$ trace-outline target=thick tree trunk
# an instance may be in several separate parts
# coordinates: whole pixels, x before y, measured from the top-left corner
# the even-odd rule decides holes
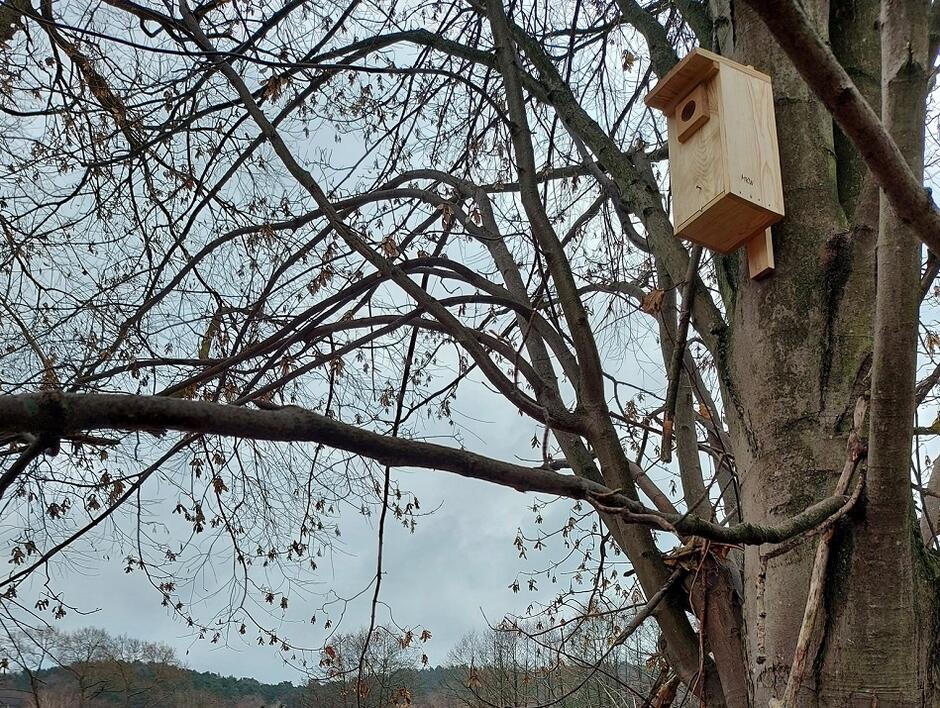
[[[909,487],[919,302],[920,243],[910,228],[905,228],[882,197],[880,211],[877,263],[879,279],[876,307],[868,475],[864,512],[845,533],[831,593],[829,630],[833,637],[825,642],[816,689],[820,705],[847,705],[853,702],[900,706],[927,706],[930,693],[927,662],[935,633],[933,624],[923,619],[932,615],[932,600],[921,592],[918,581],[920,539],[914,533],[912,496]],[[918,177],[923,172],[924,124],[927,83],[927,2],[923,0],[888,0],[882,3],[882,119]]]
[[[777,268],[772,278],[755,282],[746,278],[743,261],[731,276],[733,287],[728,311],[732,324],[725,362],[727,369],[726,402],[741,482],[741,502],[744,521],[771,522],[790,516],[832,491],[845,457],[845,436],[851,423],[851,412],[872,346],[871,303],[874,297],[873,234],[851,233],[838,197],[832,121],[760,21],[746,7],[736,5],[736,59],[768,73],[773,77],[787,216],[774,231]],[[815,544],[808,543],[770,561],[761,583],[761,548],[750,547],[745,554],[744,611],[754,704],[765,705],[784,691],[803,614]],[[828,31],[828,5],[817,3],[814,14],[820,32]]]
[[[908,484],[917,324],[919,244],[883,207],[879,224],[877,191],[851,144],[833,129],[832,120],[761,23],[743,3],[735,5],[735,58],[773,75],[787,216],[774,231],[777,269],[773,277],[756,283],[747,279],[743,264],[724,258],[719,264],[731,326],[724,353],[724,396],[740,476],[743,519],[756,523],[780,520],[832,492],[845,458],[845,446],[855,400],[866,391],[877,325],[881,374],[875,374],[872,437],[882,440],[873,452],[867,503],[840,534],[830,567],[824,613],[826,621],[797,701],[800,706],[880,705],[929,705],[935,622],[925,620],[935,614],[932,565],[915,534]],[[925,73],[919,57],[926,56],[926,2],[891,4],[894,21],[886,23],[885,60],[881,60],[877,2],[839,3],[836,8],[820,1],[802,3],[825,38],[832,22],[834,48],[859,81],[864,95],[878,107],[884,71],[885,119],[915,170],[922,166]],[[762,566],[761,556],[768,548],[749,548],[745,555],[744,615],[752,700],[760,707],[783,695],[804,610],[816,541],[812,540]],[[880,293],[882,318],[875,318],[875,245],[880,230],[878,270],[900,283]]]

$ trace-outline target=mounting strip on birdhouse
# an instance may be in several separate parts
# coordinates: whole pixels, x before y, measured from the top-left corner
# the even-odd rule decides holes
[[[759,278],[770,273],[774,268],[770,226],[784,217],[783,193],[770,76],[702,49],[695,49],[662,78],[645,99],[647,105],[663,112],[667,118],[675,235],[726,255],[746,244],[751,278]]]

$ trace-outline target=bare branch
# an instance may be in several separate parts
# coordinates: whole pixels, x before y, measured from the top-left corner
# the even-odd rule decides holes
[[[690,515],[660,513],[600,484],[574,476],[507,463],[464,450],[378,434],[299,407],[252,410],[237,406],[162,397],[106,394],[73,394],[48,391],[34,394],[0,396],[0,433],[23,433],[46,434],[55,438],[83,431],[99,429],[115,429],[150,432],[169,430],[275,441],[320,443],[368,457],[387,465],[437,469],[514,488],[519,491],[544,493],[589,501],[631,523],[672,527],[679,533],[700,536],[728,544],[781,542],[823,522],[846,502],[844,494],[826,498],[778,525],[768,526],[746,523],[724,527]]]

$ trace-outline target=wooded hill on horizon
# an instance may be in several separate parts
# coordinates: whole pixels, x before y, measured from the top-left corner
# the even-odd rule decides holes
[[[569,662],[548,645],[554,636],[540,637],[504,626],[465,635],[450,652],[447,664],[431,667],[418,647],[400,640],[387,628],[376,628],[365,653],[361,678],[358,669],[367,630],[337,635],[325,649],[316,674],[305,682],[264,683],[253,678],[226,676],[184,667],[170,645],[111,635],[101,629],[87,628],[72,632],[50,630],[34,637],[32,653],[23,638],[5,650],[11,672],[0,680],[0,708],[364,708],[412,707],[426,708],[557,705],[563,708],[620,708],[624,691],[640,699],[668,677],[667,667],[661,660],[639,665],[640,655],[634,647],[609,643],[599,634],[594,635],[595,662]]]
[[[263,683],[251,678],[227,676],[163,664],[134,663],[107,667],[111,672],[117,667],[120,678],[112,683],[100,682],[83,686],[79,677],[68,666],[38,671],[33,675],[39,687],[41,708],[65,708],[75,706],[87,708],[235,708],[351,708],[356,706],[356,698],[349,681],[313,681],[302,687],[286,681],[275,684]],[[374,698],[364,697],[361,705],[367,708],[382,706],[412,706],[416,708],[455,708],[459,706],[483,706],[493,699],[485,695],[502,692],[522,698],[533,693],[531,678],[506,674],[500,679],[499,672],[490,667],[475,672],[466,666],[438,666],[424,669],[409,669],[384,682],[393,695],[383,695],[389,702],[380,703]],[[23,672],[7,676],[0,683],[0,708],[37,708],[29,676]],[[556,703],[571,708],[594,708],[613,704],[602,689],[590,684]],[[650,684],[642,668],[622,667],[624,681],[631,681],[636,692],[648,691]],[[488,674],[494,685],[470,686],[472,673]],[[577,686],[576,672],[571,671],[571,688]],[[82,687],[88,695],[81,697]]]

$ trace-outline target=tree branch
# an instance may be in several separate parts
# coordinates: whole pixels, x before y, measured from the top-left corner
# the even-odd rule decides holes
[[[666,28],[659,22],[650,10],[644,8],[635,0],[617,0],[617,4],[626,20],[645,38],[650,54],[650,59],[657,75],[662,78],[679,60],[675,49],[667,36]]]
[[[823,604],[825,584],[834,529],[829,527],[824,533],[818,544],[814,560],[802,624],[798,636],[794,657],[781,706],[796,706],[797,693],[801,687],[806,669],[812,663],[809,654],[811,642],[817,637],[818,618]],[[853,475],[865,453],[864,445],[861,436],[868,404],[864,397],[860,397],[856,403],[853,418],[853,428],[848,438],[844,466],[836,487],[837,494],[844,494],[848,489]]]
[[[115,429],[156,433],[169,430],[272,441],[319,443],[367,457],[387,465],[435,469],[514,488],[519,491],[544,493],[592,502],[599,510],[617,514],[626,522],[665,527],[682,534],[695,535],[728,544],[778,543],[827,521],[848,499],[842,494],[831,496],[774,527],[747,523],[724,527],[694,516],[658,512],[603,485],[576,476],[504,462],[461,449],[381,435],[296,406],[259,410],[208,402],[163,397],[114,394],[80,394],[44,391],[37,393],[0,396],[0,434],[47,434],[55,438],[88,430]]]
[[[398,265],[375,250],[352,228],[348,225],[312,174],[300,164],[277,130],[253,97],[244,80],[230,64],[220,56],[189,9],[186,0],[180,0],[179,6],[187,27],[201,48],[216,60],[218,67],[238,94],[249,114],[270,142],[275,153],[290,174],[314,200],[332,227],[352,249],[392,281],[443,324],[479,366],[481,370],[499,391],[522,410],[551,426],[579,433],[583,425],[582,418],[567,411],[560,403],[550,408],[539,404],[515,388],[495,363],[491,361],[467,328],[434,298],[402,272]]]

